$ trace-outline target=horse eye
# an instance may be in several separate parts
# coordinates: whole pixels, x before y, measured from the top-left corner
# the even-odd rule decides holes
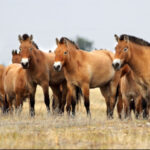
[[[124,52],[126,52],[128,49],[129,48],[124,48]]]
[[[21,52],[21,48],[19,48],[20,50]]]
[[[64,54],[65,55],[68,53],[65,51]]]
[[[32,48],[29,48],[29,50],[32,50]]]

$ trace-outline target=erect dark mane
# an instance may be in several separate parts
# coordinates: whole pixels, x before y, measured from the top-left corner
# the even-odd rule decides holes
[[[29,35],[27,34],[23,34],[22,39],[24,41],[26,41],[29,37]],[[32,44],[38,49],[40,48],[38,46],[33,40]]]
[[[65,40],[69,41],[70,43],[74,45],[78,50],[79,48],[74,41],[67,39],[69,38],[63,37],[60,39],[60,43],[63,44],[64,44]]]
[[[27,34],[23,34],[22,39],[24,41],[28,39],[29,37],[29,35]]]
[[[32,44],[37,48],[35,49],[39,49],[38,45],[33,41]]]
[[[134,36],[123,34],[122,34],[119,39],[122,41],[123,39],[124,41],[124,37],[128,37],[130,39],[128,40],[134,43],[137,44],[144,46],[150,46],[150,43],[144,40]]]
[[[12,50],[12,54],[15,55],[19,54],[18,53],[17,50]]]

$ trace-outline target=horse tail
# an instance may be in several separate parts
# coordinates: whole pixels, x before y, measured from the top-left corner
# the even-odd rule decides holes
[[[81,98],[82,94],[81,87],[80,89],[77,85],[75,88],[76,92],[76,101],[78,105],[79,103],[80,101],[81,103]]]

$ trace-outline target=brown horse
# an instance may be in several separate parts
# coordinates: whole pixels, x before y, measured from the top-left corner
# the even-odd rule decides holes
[[[12,63],[21,63],[21,58],[20,53],[17,53],[17,50],[13,50],[12,53]],[[58,98],[57,95],[53,94],[52,99],[52,104],[53,112],[57,112],[57,107],[59,104]],[[35,43],[34,42],[34,44],[35,44]],[[61,91],[62,93],[62,90]],[[55,91],[55,93],[56,93],[56,92]]]
[[[30,102],[32,100],[35,94],[36,88],[36,87],[32,81],[31,77],[27,74],[26,70],[23,69],[21,65],[21,64],[14,63],[6,67],[6,68],[3,74],[3,84],[4,92],[6,96],[9,107],[9,110],[12,111],[12,106],[13,100],[15,100],[15,104],[16,110],[21,107],[22,109],[23,102],[26,98],[30,98]],[[32,112],[31,115],[34,115]],[[33,111],[31,110],[30,110],[31,112]],[[30,109],[32,109],[31,107]]]
[[[136,118],[138,118],[140,113],[142,113],[142,96],[140,92],[139,85],[135,82],[133,73],[129,66],[127,65],[126,65],[122,68],[122,72],[120,82],[120,89],[118,103],[117,105],[118,115],[121,120],[122,116],[122,110],[124,105],[124,112],[125,118],[128,117],[130,117],[131,113],[131,110],[135,111]],[[135,106],[135,110],[134,108]]]
[[[63,113],[64,109],[64,106],[66,102],[66,96],[67,92],[66,79],[65,79],[63,71],[59,72],[59,73],[54,70],[53,66],[55,55],[54,53],[49,53],[43,52],[35,47],[33,43],[33,37],[26,34],[25,34],[22,36],[19,35],[20,46],[20,50],[21,62],[23,68],[26,69],[27,72],[31,77],[34,83],[37,84],[41,86],[43,90],[45,103],[47,107],[48,112],[50,111],[49,102],[49,90],[48,92],[49,86],[49,84],[51,88],[56,99],[57,96],[57,100],[59,104],[59,108]],[[61,92],[60,87],[61,83],[63,87],[63,92]],[[53,107],[57,107],[55,105],[55,103]],[[33,104],[33,108],[34,110],[34,106]]]
[[[56,39],[57,47],[55,51],[55,61],[54,66],[55,70],[59,71],[63,68],[65,76],[67,80],[68,91],[67,96],[67,106],[66,108],[69,114],[71,109],[70,105],[71,105],[72,100],[75,95],[74,90],[75,86],[77,86],[81,88],[84,98],[84,104],[87,112],[90,116],[90,110],[89,93],[89,89],[92,88],[100,87],[103,94],[106,100],[107,108],[107,113],[108,117],[112,117],[113,113],[113,109],[115,105],[115,99],[117,87],[119,80],[117,77],[118,75],[114,76],[115,72],[112,66],[113,56],[114,58],[113,53],[106,50],[97,50],[90,52],[86,52],[82,50],[79,49],[77,45],[73,42],[66,38],[61,38],[61,40]]]
[[[140,39],[136,37],[128,35],[121,35],[119,38],[116,34],[115,37],[118,43],[115,49],[116,49],[115,58],[113,62],[113,65],[116,70],[120,69],[124,64],[128,64],[132,70],[135,78],[135,80],[140,86],[140,90],[143,97],[147,100],[148,104],[147,110],[147,114],[149,114],[149,110],[150,102],[149,97],[150,99],[150,70],[149,72],[150,62],[149,58],[150,52],[150,43],[147,42],[142,39]]]
[[[19,53],[17,53],[17,50],[12,50],[12,63],[20,63],[21,61],[21,57]]]

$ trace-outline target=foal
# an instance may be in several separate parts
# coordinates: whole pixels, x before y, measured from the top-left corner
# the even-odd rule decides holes
[[[36,88],[36,87],[32,81],[30,76],[27,74],[26,70],[24,70],[20,64],[15,63],[6,67],[6,68],[3,74],[3,85],[5,96],[6,94],[7,101],[9,105],[9,110],[12,111],[12,104],[13,100],[15,100],[15,104],[16,110],[21,107],[22,109],[23,102],[26,98],[30,98],[30,101],[32,101],[35,94]],[[35,115],[32,109],[32,108],[30,108],[31,116]]]
[[[12,63],[20,63],[21,62],[21,58],[19,53],[17,53],[17,50],[12,50]]]
[[[90,111],[89,92],[89,88],[93,88],[100,87],[101,91],[105,98],[107,98],[106,102],[107,106],[107,113],[108,117],[112,117],[113,113],[113,109],[115,105],[115,99],[117,87],[119,80],[117,77],[119,75],[114,76],[115,72],[112,66],[113,57],[113,53],[106,50],[97,50],[90,52],[86,52],[82,50],[79,49],[75,43],[66,38],[61,38],[61,40],[56,39],[57,47],[55,51],[55,60],[54,67],[57,71],[61,71],[63,67],[65,76],[67,80],[68,91],[67,98],[67,108],[68,113],[70,112],[71,108],[70,106],[73,98],[75,95],[74,90],[75,86],[77,86],[81,88],[84,98],[84,104],[86,108],[87,114],[90,115]]]
[[[118,103],[117,105],[118,115],[121,120],[122,116],[122,110],[124,105],[124,112],[125,118],[131,115],[131,110],[135,111],[135,115],[137,119],[142,111],[142,96],[140,92],[139,86],[135,81],[134,76],[132,71],[128,65],[126,65],[122,68],[122,72],[120,82],[120,89]],[[135,104],[135,108],[134,110],[134,106]]]

